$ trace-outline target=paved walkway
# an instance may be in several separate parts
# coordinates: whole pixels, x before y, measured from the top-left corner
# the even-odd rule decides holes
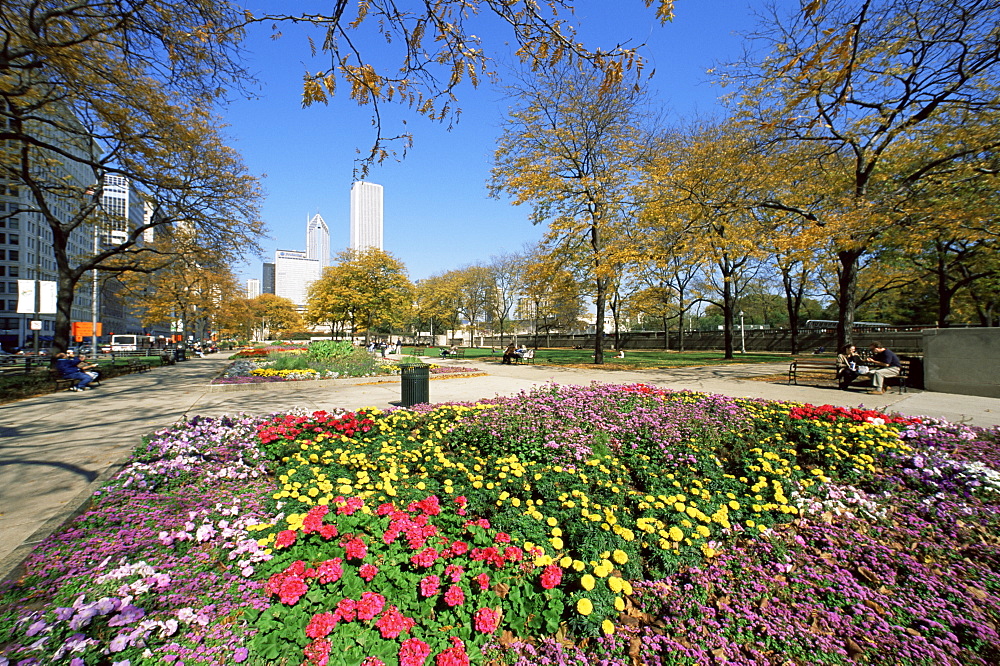
[[[218,354],[139,374],[109,379],[102,387],[80,393],[62,392],[0,405],[0,579],[8,576],[33,547],[82,507],[95,488],[117,470],[143,435],[193,415],[214,416],[239,413],[266,414],[299,407],[311,410],[355,409],[366,406],[391,407],[400,400],[400,381],[336,380],[221,388],[208,385],[228,362],[226,355]],[[932,416],[983,426],[1000,426],[1000,399],[926,392],[873,396],[857,392],[747,380],[748,376],[782,373],[788,364],[715,366],[696,368],[632,371],[612,371],[536,365],[504,365],[467,359],[434,362],[483,369],[488,376],[431,380],[429,388],[431,402],[467,401],[516,393],[541,383],[588,384],[592,381],[619,383],[643,382],[671,389],[687,389],[733,396],[876,408],[912,415]]]

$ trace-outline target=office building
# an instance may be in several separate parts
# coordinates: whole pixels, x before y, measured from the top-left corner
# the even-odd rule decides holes
[[[250,299],[258,298],[261,294],[261,281],[258,279],[252,278],[247,280],[246,291],[246,297]]]
[[[275,295],[289,299],[300,309],[304,308],[308,299],[308,287],[319,278],[321,273],[320,261],[308,258],[306,252],[296,251],[278,250],[275,254]]]
[[[383,186],[361,180],[352,185],[350,200],[350,249],[355,250],[363,250],[369,248],[383,249]]]
[[[262,288],[262,293],[275,294],[275,264],[270,262],[263,263],[261,290]]]
[[[321,269],[329,265],[330,259],[330,235],[328,227],[321,215],[317,214],[307,221],[306,242],[306,252],[307,258],[319,261]]]

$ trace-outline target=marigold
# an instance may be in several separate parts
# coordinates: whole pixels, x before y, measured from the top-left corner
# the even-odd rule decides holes
[[[590,615],[593,611],[593,603],[589,598],[583,597],[577,601],[576,608],[577,612],[582,615],[586,616]]]

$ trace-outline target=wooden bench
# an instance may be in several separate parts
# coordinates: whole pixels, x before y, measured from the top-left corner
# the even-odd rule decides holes
[[[836,359],[802,357],[804,358],[794,358],[790,364],[788,374],[788,384],[798,384],[798,376],[799,372],[819,371],[829,374],[834,381],[838,381]],[[907,390],[910,360],[900,360],[900,372],[898,376],[885,378],[884,383],[886,389],[892,382],[897,384],[899,394]],[[858,375],[855,381],[864,378],[871,378],[871,373]]]
[[[441,356],[443,358],[465,358],[466,352],[466,348],[457,348],[452,351],[448,351],[448,353]],[[442,349],[441,352],[447,351],[447,349]]]
[[[59,371],[54,368],[48,368],[48,374],[49,378],[54,384],[57,390],[61,390],[68,389],[74,386],[78,383],[78,380],[71,378],[63,377]]]

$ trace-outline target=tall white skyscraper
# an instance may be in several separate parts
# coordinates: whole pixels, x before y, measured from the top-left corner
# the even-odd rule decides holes
[[[363,250],[369,248],[383,249],[383,186],[365,181],[359,181],[352,185],[351,194],[350,225],[350,248],[356,250]]]
[[[261,295],[261,282],[259,279],[251,278],[247,280],[246,291],[246,295],[248,299],[255,299]]]
[[[318,260],[321,269],[329,265],[330,255],[330,235],[328,227],[321,215],[317,214],[307,221],[306,243],[307,247],[306,252],[308,259]]]

